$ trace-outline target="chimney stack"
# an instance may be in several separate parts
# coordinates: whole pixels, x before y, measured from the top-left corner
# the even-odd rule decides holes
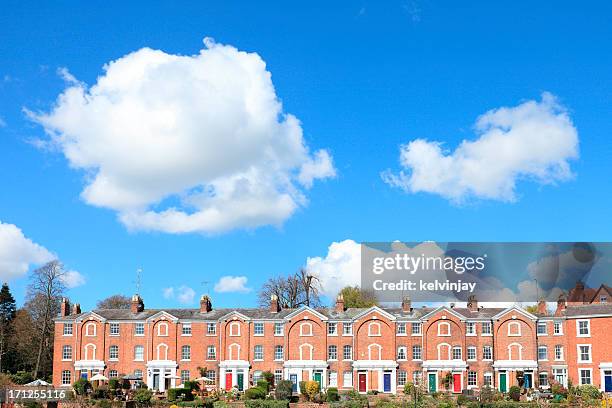
[[[559,316],[562,315],[563,311],[565,311],[566,307],[566,299],[564,294],[562,293],[561,293],[557,301],[557,307],[555,312],[555,316]]]
[[[144,303],[141,297],[137,294],[136,294],[132,296],[131,303],[131,308],[130,306],[131,313],[136,314],[141,312],[144,311]]]
[[[335,307],[336,312],[344,312],[345,310],[345,304],[344,300],[343,295],[341,292],[337,297]]]
[[[545,300],[541,299],[540,299],[537,304],[537,313],[541,315],[546,315],[547,313],[547,306]]]
[[[478,310],[478,303],[477,299],[475,295],[470,295],[468,298],[467,307],[470,312],[477,312]]]
[[[407,296],[402,299],[402,312],[406,313],[410,313],[412,310],[411,300],[410,297]]]
[[[72,313],[73,315],[77,315],[81,313],[80,303],[75,303],[72,308]]]
[[[212,309],[212,303],[210,297],[207,295],[202,295],[200,299],[200,313],[207,313],[211,311]]]
[[[278,313],[280,310],[280,305],[278,300],[278,296],[273,294],[272,296],[271,294],[270,305],[270,311],[273,313]]]
[[[63,317],[70,315],[70,304],[67,298],[63,297],[61,301],[60,314]]]

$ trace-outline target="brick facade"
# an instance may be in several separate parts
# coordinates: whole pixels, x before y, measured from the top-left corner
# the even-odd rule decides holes
[[[431,391],[442,391],[450,378],[448,389],[453,392],[490,385],[503,391],[515,384],[546,387],[554,380],[566,384],[570,380],[575,384],[590,383],[603,390],[612,391],[612,349],[605,346],[612,328],[612,303],[568,304],[561,298],[554,314],[548,314],[543,307],[534,315],[518,307],[504,308],[482,308],[472,298],[466,307],[412,308],[408,299],[398,308],[345,309],[341,297],[334,308],[280,310],[274,298],[269,309],[214,309],[208,297],[202,297],[200,309],[148,310],[136,294],[130,310],[98,310],[82,313],[76,304],[71,310],[67,302],[61,306],[62,314],[55,322],[54,367],[53,379],[56,386],[68,386],[77,378],[99,372],[109,377],[129,375],[133,378],[140,377],[151,388],[162,390],[180,385],[184,379],[201,377],[201,370],[221,388],[236,386],[245,389],[252,385],[264,371],[271,371],[276,377],[293,381],[297,392],[299,381],[313,379],[321,382],[323,387],[336,386],[340,389],[375,390],[392,393],[400,392],[406,382],[422,382]]]

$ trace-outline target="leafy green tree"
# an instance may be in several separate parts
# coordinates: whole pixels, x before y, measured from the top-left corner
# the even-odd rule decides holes
[[[364,290],[357,286],[347,286],[340,291],[340,293],[343,297],[345,307],[350,308],[365,308],[377,305],[377,300],[372,292]]]
[[[12,323],[16,314],[16,305],[15,300],[10,291],[8,284],[5,282],[0,290],[0,371],[7,368],[12,359],[12,352],[9,340],[11,338],[12,330]]]

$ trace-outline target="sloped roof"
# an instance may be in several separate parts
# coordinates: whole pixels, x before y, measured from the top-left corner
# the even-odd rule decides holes
[[[605,315],[612,314],[612,303],[591,303],[593,304],[577,305],[568,305],[563,314],[568,317],[580,316],[589,315]]]

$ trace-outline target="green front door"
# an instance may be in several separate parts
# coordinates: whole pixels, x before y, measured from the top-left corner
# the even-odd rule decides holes
[[[499,375],[500,385],[499,383],[499,388],[501,392],[505,392],[507,391],[506,378],[506,373],[500,373]]]
[[[321,391],[322,387],[322,374],[319,372],[315,372],[314,375],[314,381],[318,382],[319,384],[319,388]]]
[[[437,391],[436,374],[434,373],[430,373],[428,376],[428,382],[429,392],[432,393],[436,392]]]
[[[241,391],[245,390],[244,389],[243,382],[244,384],[244,374],[242,373],[238,373],[237,376],[237,381],[238,389]]]

